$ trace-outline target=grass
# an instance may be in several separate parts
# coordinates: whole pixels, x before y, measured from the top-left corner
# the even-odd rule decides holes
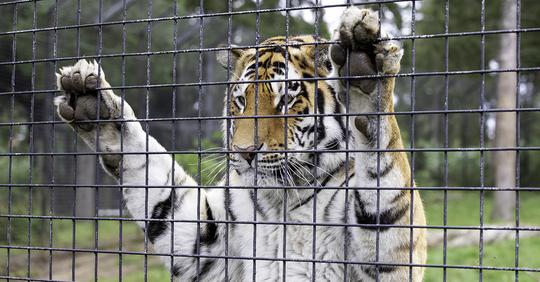
[[[96,229],[95,222],[90,220],[76,220],[75,225],[75,248],[90,250],[95,248],[96,242],[100,250],[118,250],[120,237],[120,223],[116,221],[99,221],[97,228],[98,240],[96,240]],[[480,222],[480,192],[447,192],[446,219],[447,225],[458,226],[478,226]],[[485,244],[483,248],[483,266],[515,267],[515,240],[506,240],[490,244]],[[38,241],[39,235],[34,233],[32,245],[48,247],[50,243],[57,248],[73,248],[73,220],[53,220],[53,241],[48,241],[50,231],[46,230],[45,241]],[[520,225],[537,225],[540,217],[540,193],[522,192],[520,196]],[[519,240],[519,267],[540,269],[540,237],[524,238]],[[453,266],[479,265],[480,249],[477,243],[473,246],[461,247],[449,247],[446,252],[446,265]],[[429,225],[444,225],[444,191],[422,192]],[[122,281],[144,281],[145,256],[124,254],[122,258]],[[122,242],[124,251],[144,252],[143,234],[134,222],[122,222]],[[100,281],[118,281],[119,273],[119,256],[115,254],[100,254],[98,258],[98,272]],[[76,268],[78,281],[94,281],[94,253],[78,253],[76,263],[88,262]],[[168,281],[171,276],[156,256],[147,256],[147,281]],[[479,281],[479,270],[447,268],[446,273],[446,281]],[[70,280],[71,260],[72,252],[54,252],[54,265],[65,268],[68,276],[60,277],[62,270],[53,269],[54,279]],[[11,250],[11,275],[26,276],[26,251]],[[503,271],[483,270],[482,275],[484,281],[514,281],[515,271]],[[32,276],[47,278],[48,270],[48,259],[32,262]],[[428,264],[439,265],[443,264],[443,249],[441,245],[430,249],[428,255]],[[486,192],[483,206],[484,224],[498,223],[490,221],[489,216],[493,208],[490,194]],[[442,281],[444,273],[442,268],[427,268],[425,281]],[[540,272],[519,272],[519,281],[540,281]],[[48,251],[32,251],[32,257],[39,256],[48,258]],[[0,266],[5,264],[5,249],[0,254]],[[27,238],[17,238],[17,244],[25,246]],[[45,220],[46,226],[49,226],[49,221]]]
[[[483,266],[515,267],[515,240],[506,240],[493,244],[485,245],[483,251]],[[519,266],[540,269],[540,261],[539,257],[540,247],[540,238],[526,238],[519,241]],[[479,266],[479,247],[461,247],[447,249],[447,265],[459,266],[468,265]],[[446,269],[446,275],[447,281],[479,281],[479,270],[463,269]],[[514,281],[515,272],[507,271],[483,270],[482,276],[484,281]],[[439,265],[443,263],[443,252],[441,247],[430,249],[428,255],[428,264],[437,264]],[[443,268],[427,268],[426,271],[425,281],[443,281]],[[523,272],[519,271],[519,281],[540,281],[540,273],[536,272]]]
[[[447,213],[446,225],[457,226],[478,226],[480,222],[480,192],[448,192],[446,209]],[[515,240],[505,240],[490,244],[484,244],[483,249],[483,266],[508,267],[515,267],[515,260],[516,244]],[[540,237],[520,239],[518,251],[519,267],[540,269]],[[520,225],[538,225],[538,218],[540,218],[540,209],[538,205],[540,201],[540,194],[532,192],[520,192]],[[446,264],[452,266],[479,265],[480,251],[479,244],[475,242],[475,246],[448,248],[446,254]],[[423,193],[427,219],[429,225],[444,225],[444,197],[443,192],[430,192]],[[469,269],[453,269],[447,268],[446,273],[447,281],[478,281],[480,274],[479,270]],[[484,281],[513,281],[515,277],[515,272],[509,271],[483,270],[482,275]],[[483,213],[484,224],[503,224],[490,220],[490,214],[493,208],[491,194],[486,193],[484,198]],[[430,249],[428,253],[428,264],[434,264],[439,265],[443,264],[443,246],[438,246]],[[425,281],[442,281],[444,273],[442,268],[427,268]],[[540,281],[540,272],[519,272],[519,281]],[[504,225],[512,226],[513,224],[508,223]]]

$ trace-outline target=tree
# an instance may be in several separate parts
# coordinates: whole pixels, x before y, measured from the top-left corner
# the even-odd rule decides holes
[[[504,150],[495,152],[494,166],[495,170],[495,183],[497,187],[504,188],[511,188],[515,186],[516,170],[516,152],[512,150]],[[495,147],[512,147],[516,146],[516,112],[501,112],[496,114],[496,124]],[[513,71],[500,73],[497,83],[497,107],[500,109],[516,109],[516,97],[517,73]],[[517,37],[515,33],[506,33],[501,35],[500,41],[499,58],[499,62],[501,69],[515,69],[517,66]],[[516,195],[514,191],[499,191],[495,193],[495,203],[492,214],[493,219],[508,221],[513,220],[513,213],[515,206]],[[502,29],[511,29],[515,28],[517,19],[516,12],[516,2],[513,0],[504,0],[502,3]]]

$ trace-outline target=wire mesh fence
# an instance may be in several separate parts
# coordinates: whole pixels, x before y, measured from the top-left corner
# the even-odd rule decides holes
[[[306,0],[148,1],[17,0],[0,2],[0,100],[3,105],[0,116],[0,278],[7,281],[186,281],[265,281],[458,281],[539,281],[540,275],[539,177],[536,171],[540,146],[538,80],[540,57],[536,53],[540,22],[536,17],[540,4],[533,0],[461,1],[440,0],[425,2],[409,0],[353,1]]]

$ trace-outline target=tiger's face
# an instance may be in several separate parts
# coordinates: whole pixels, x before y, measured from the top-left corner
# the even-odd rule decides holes
[[[259,48],[258,54],[253,49],[240,51],[234,63],[234,73],[224,113],[237,118],[225,122],[225,130],[229,131],[228,149],[234,151],[230,156],[230,166],[240,174],[257,174],[258,179],[271,179],[282,183],[286,180],[289,184],[310,182],[316,174],[321,175],[340,165],[344,156],[338,153],[327,153],[309,152],[315,150],[334,150],[344,148],[345,127],[342,116],[321,117],[313,115],[339,113],[343,111],[335,92],[329,81],[311,79],[318,77],[326,77],[330,71],[331,66],[327,60],[326,53],[317,53],[319,63],[315,66],[315,47],[311,45],[289,46],[287,53],[284,47],[277,45],[286,43],[282,37],[275,37],[262,43],[269,47]],[[289,38],[289,44],[313,42],[314,37],[305,36]]]

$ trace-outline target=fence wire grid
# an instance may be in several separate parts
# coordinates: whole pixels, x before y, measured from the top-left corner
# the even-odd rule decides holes
[[[540,281],[540,207],[540,178],[535,169],[540,163],[540,127],[535,123],[540,117],[540,56],[535,53],[540,23],[536,18],[540,3],[532,0],[426,1],[402,0],[344,1],[319,0],[155,1],[7,0],[0,3],[0,136],[0,279],[7,281],[98,281],[256,281],[267,279],[282,281],[417,281],[488,281]],[[260,68],[267,37],[284,36],[276,48],[283,50],[284,61],[292,60],[290,50],[310,46],[324,51],[343,43],[332,34],[341,25],[343,11],[351,6],[372,9],[379,18],[376,44],[396,42],[404,51],[399,74],[354,74],[290,76],[292,64],[284,64],[284,77],[239,80],[235,71],[234,53],[253,49],[254,70]],[[107,77],[110,86],[97,79],[94,117],[77,120],[77,127],[93,129],[90,141],[97,147],[108,142],[99,132],[110,130],[111,118],[99,115],[107,106],[103,93],[116,92],[120,113],[132,107],[136,117],[115,116],[114,124],[119,133],[116,151],[90,149],[72,128],[59,118],[53,98],[65,93],[57,88],[57,75],[61,68],[73,65],[82,58],[99,65],[96,77]],[[335,144],[298,148],[288,142],[296,132],[284,125],[307,118],[314,121],[313,140],[324,140],[324,120],[343,121],[342,145]],[[287,112],[292,84],[315,84],[312,112]],[[361,112],[350,103],[354,82],[376,81],[375,109]],[[388,185],[384,180],[387,155],[407,155],[408,183]],[[283,85],[284,113],[267,112],[260,104],[264,85]],[[354,177],[354,156],[375,155],[373,185],[361,186]],[[353,130],[358,117],[375,122],[374,148],[354,146]],[[380,124],[389,117],[396,117],[404,147],[388,148],[379,143],[386,128]],[[402,216],[405,221],[390,221],[384,195],[389,191],[409,196]],[[375,192],[373,221],[362,221],[350,211],[358,212],[357,191]],[[339,85],[344,111],[327,112],[324,107],[325,97],[321,85]],[[406,257],[389,260],[387,231],[406,230],[406,238],[391,239],[402,242]],[[264,180],[264,154],[283,154],[280,173],[272,172],[276,184]],[[253,114],[237,115],[230,109],[246,107],[246,99],[237,100],[237,90],[254,86]],[[240,147],[230,127],[252,121],[250,147]],[[388,79],[395,79],[392,111],[381,110],[381,84]],[[283,127],[282,148],[270,148],[260,127]],[[355,240],[357,230],[368,230],[372,256],[363,256]],[[242,175],[234,164],[243,158],[253,171],[245,185],[234,185]],[[329,172],[320,167],[322,155],[342,156],[342,164]],[[415,235],[425,231],[425,262],[418,257]],[[134,148],[128,135],[141,124],[140,147]],[[324,220],[330,209],[343,209],[343,220]],[[326,232],[342,233],[326,247],[319,245]],[[115,158],[118,163],[111,176],[101,167],[109,165],[102,157]],[[315,35],[316,42],[290,41],[297,35]],[[307,154],[315,156],[312,163],[291,158]],[[238,205],[248,207],[245,214],[233,214]],[[324,276],[326,269],[339,269],[337,276]],[[337,196],[344,197],[342,206],[330,204]],[[314,52],[314,64],[328,54]],[[426,223],[415,222],[419,214],[425,211]],[[307,207],[301,220],[293,211]],[[226,53],[224,68],[215,58]],[[131,162],[137,158],[142,160],[137,171]],[[260,240],[276,248],[270,253]],[[268,201],[268,190],[278,195]],[[193,201],[188,211],[185,196]],[[220,204],[210,202],[221,194]],[[347,50],[347,64],[354,64]],[[196,181],[185,180],[184,171]],[[188,236],[192,245],[182,246]],[[153,137],[165,148],[158,149]],[[150,164],[160,160],[157,169]],[[420,201],[425,209],[416,209]]]

